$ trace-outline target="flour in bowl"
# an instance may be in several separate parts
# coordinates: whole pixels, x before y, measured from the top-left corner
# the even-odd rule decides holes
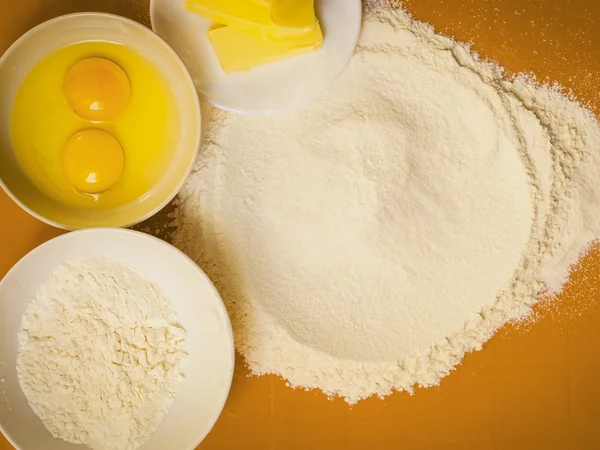
[[[85,258],[60,265],[39,289],[23,317],[19,340],[17,367],[20,384],[31,406],[49,431],[56,437],[75,444],[84,444],[96,450],[133,450],[142,445],[154,432],[164,417],[173,401],[183,378],[182,364],[186,356],[184,349],[186,332],[178,323],[173,305],[161,289],[132,270],[118,263],[103,259]]]

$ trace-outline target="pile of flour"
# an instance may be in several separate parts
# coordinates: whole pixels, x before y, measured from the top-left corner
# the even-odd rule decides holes
[[[207,110],[210,122],[199,160],[179,199],[174,242],[206,270],[221,291],[231,314],[238,349],[255,374],[278,373],[293,386],[318,389],[352,403],[367,397],[436,384],[460,362],[465,353],[479,348],[505,323],[528,315],[541,290],[559,290],[573,264],[588,244],[600,235],[600,189],[596,188],[600,163],[600,127],[592,113],[555,90],[522,77],[507,81],[498,65],[480,60],[468,47],[436,33],[428,25],[414,21],[403,11],[378,10],[367,14],[357,52],[345,74],[323,98],[299,110],[272,116],[245,116]]]
[[[31,406],[53,436],[75,444],[84,444],[96,450],[132,450],[141,446],[154,432],[168,411],[183,378],[182,363],[186,355],[183,349],[187,332],[179,326],[172,303],[159,288],[128,268],[108,260],[87,258],[60,265],[39,290],[24,315],[19,336],[20,345],[17,363],[19,382]]]

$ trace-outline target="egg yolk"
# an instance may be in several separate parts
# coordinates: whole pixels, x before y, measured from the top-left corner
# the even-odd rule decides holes
[[[84,119],[91,121],[106,121],[113,120],[118,117],[129,103],[131,98],[131,87],[129,79],[124,70],[117,64],[107,59],[94,57],[81,60],[69,70],[65,79],[63,88],[65,97],[73,110]]]
[[[118,182],[124,170],[124,154],[120,143],[110,134],[104,131],[95,129],[87,129],[77,133],[69,139],[65,146],[62,158],[63,169],[68,180],[75,189],[83,193],[96,194],[108,190]]]

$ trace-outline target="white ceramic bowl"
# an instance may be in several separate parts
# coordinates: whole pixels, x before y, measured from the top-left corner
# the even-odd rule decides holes
[[[323,30],[325,40],[322,48],[314,52],[265,65],[246,72],[225,74],[207,37],[212,22],[186,10],[184,0],[151,0],[150,12],[153,29],[179,54],[191,73],[197,89],[203,100],[223,109],[243,113],[274,113],[298,107],[315,99],[327,90],[345,70],[354,52],[360,34],[362,21],[362,0],[315,0],[315,9]]]
[[[131,20],[115,15],[100,13],[79,13],[59,17],[44,23],[29,31],[14,43],[0,59],[0,184],[12,199],[32,215],[54,226],[66,229],[76,229],[96,227],[127,227],[147,219],[168,204],[178,192],[190,171],[198,149],[201,135],[201,117],[199,101],[193,82],[183,63],[172,49],[160,38],[149,29]],[[63,47],[86,41],[103,41],[123,44],[138,51],[159,68],[170,84],[182,119],[180,136],[173,136],[174,156],[157,185],[142,198],[118,208],[101,211],[88,211],[66,206],[49,198],[38,190],[23,173],[14,155],[10,135],[11,113],[15,97],[27,73],[46,56]]]
[[[15,265],[0,283],[0,430],[18,450],[71,450],[83,448],[52,437],[30,407],[19,385],[16,369],[19,330],[22,316],[37,290],[58,265],[81,256],[95,256],[114,260],[130,267],[161,288],[172,301],[178,314],[179,320],[187,332],[186,350],[189,355],[184,365],[185,380],[169,412],[153,437],[140,450],[186,450],[195,448],[212,428],[222,410],[229,392],[234,368],[234,348],[232,330],[226,310],[219,295],[208,278],[193,261],[171,245],[145,234],[119,229],[93,229],[70,233],[45,243],[31,252]]]

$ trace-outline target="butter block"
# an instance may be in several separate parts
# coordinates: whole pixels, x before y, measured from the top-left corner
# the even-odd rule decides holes
[[[314,31],[318,23],[314,11],[314,0],[186,0],[186,9],[217,23],[233,27],[244,31],[278,39],[309,34]]]
[[[273,39],[265,37],[228,26],[221,27],[209,31],[208,36],[218,57],[222,67],[226,73],[245,71],[286,58],[308,53],[320,48],[323,43],[323,36],[319,23],[311,32],[302,36],[290,37],[283,39]]]

